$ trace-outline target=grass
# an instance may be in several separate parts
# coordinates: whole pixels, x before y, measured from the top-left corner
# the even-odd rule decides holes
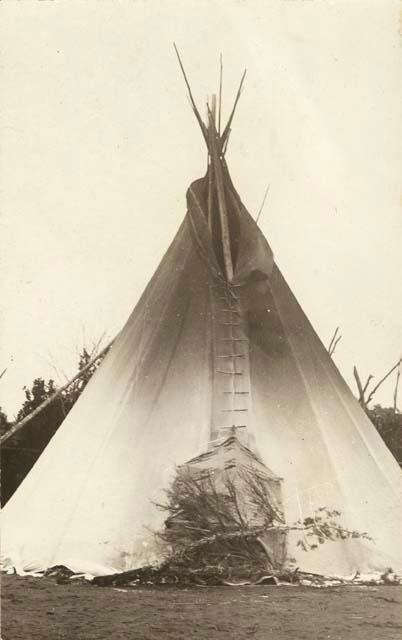
[[[323,640],[399,640],[402,636],[402,587],[347,587],[320,589],[301,587],[214,587],[183,589],[171,588],[103,588],[81,583],[56,584],[55,579],[11,576],[2,576],[2,640],[154,640],[162,638],[169,640],[241,640],[251,638],[258,640]]]

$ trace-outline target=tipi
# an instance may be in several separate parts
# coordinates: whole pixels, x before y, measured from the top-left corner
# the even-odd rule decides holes
[[[192,183],[187,192],[187,212],[173,242],[113,346],[83,394],[3,512],[2,553],[5,564],[21,573],[61,565],[99,575],[121,571],[158,561],[159,551],[152,531],[162,527],[164,516],[155,506],[178,466],[207,452],[224,441],[231,431],[231,444],[255,452],[274,478],[281,478],[283,507],[287,522],[293,522],[322,506],[341,511],[344,526],[369,533],[374,542],[359,539],[330,542],[307,554],[289,539],[289,552],[303,570],[345,575],[354,572],[402,568],[400,537],[402,522],[400,469],[350,391],[281,274],[268,243],[242,203],[232,183],[224,157],[234,111],[222,133],[216,125],[213,104],[205,126],[193,104],[209,153],[209,169],[204,177]]]

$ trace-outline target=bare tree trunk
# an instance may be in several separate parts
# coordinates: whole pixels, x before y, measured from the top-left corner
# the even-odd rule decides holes
[[[342,335],[338,335],[339,329],[337,326],[328,347],[328,352],[331,357],[334,353],[337,345],[338,344],[342,337]]]
[[[366,405],[363,388],[360,377],[357,370],[356,366],[354,366],[353,371],[357,386],[359,395],[359,402],[364,409],[367,409]]]
[[[401,359],[399,359],[397,363],[393,366],[373,388],[370,393],[367,399],[366,404],[368,404],[372,399],[374,395],[379,388],[385,381],[393,372],[393,371],[399,367],[401,363]]]

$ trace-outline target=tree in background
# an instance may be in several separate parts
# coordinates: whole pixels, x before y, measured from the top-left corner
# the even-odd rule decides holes
[[[7,432],[10,427],[11,427],[11,423],[9,423],[6,413],[3,411],[1,405],[0,407],[0,436]]]
[[[83,373],[78,377],[37,415],[32,418],[22,429],[10,437],[1,448],[2,490],[0,503],[5,504],[30,470],[77,400],[107,353],[110,344],[88,368],[93,356],[85,347],[79,355],[78,371]],[[373,424],[398,463],[402,466],[402,415],[396,407],[400,360],[366,396],[369,385],[374,376],[369,376],[365,384],[361,384],[359,376],[355,367],[355,377],[358,381],[359,401]],[[36,378],[30,388],[24,386],[25,400],[17,416],[17,423],[29,416],[44,402],[59,391],[52,378],[46,382],[43,378]],[[368,402],[385,379],[398,367],[393,408],[384,408],[377,404],[372,409],[367,406]],[[0,436],[4,435],[13,426],[0,406]],[[331,356],[340,338],[336,331],[329,348]]]
[[[85,369],[93,356],[84,348],[79,357],[78,372],[83,371],[82,375],[77,379],[25,425],[23,429],[11,436],[1,448],[2,489],[1,496],[2,506],[6,503],[21,483],[43,451],[79,397],[98,367],[105,354],[104,352],[89,368]],[[33,382],[31,387],[24,387],[25,400],[17,415],[17,422],[21,421],[30,415],[47,400],[53,396],[58,390],[54,380],[50,379],[46,382],[43,378],[36,378]],[[5,413],[0,410],[0,424],[1,436],[12,427]]]
[[[402,357],[395,364],[376,381],[374,376],[370,374],[365,381],[361,377],[355,364],[353,372],[357,387],[358,395],[357,400],[373,424],[388,448],[402,468],[402,415],[398,408],[398,393],[401,374],[402,362]],[[373,408],[369,405],[373,400],[374,396],[383,384],[394,372],[396,373],[393,396],[393,407],[385,408],[377,403]],[[327,351],[332,358],[335,350],[342,337],[337,326],[328,345]]]
[[[385,408],[377,404],[371,409],[367,409],[367,414],[385,443],[402,468],[402,414],[397,411],[393,408]]]
[[[400,380],[402,359],[400,358],[376,383],[372,373],[368,376],[365,382],[362,381],[356,366],[353,371],[358,391],[358,401],[370,419],[387,446],[396,459],[400,466],[402,466],[402,416],[397,407],[399,384]],[[376,393],[383,384],[394,372],[396,373],[393,397],[393,407],[385,408],[378,404],[371,408],[370,405]]]
[[[6,503],[27,474],[62,422],[66,414],[66,408],[59,402],[53,402],[42,413],[32,419],[25,428],[13,436],[2,446],[1,453],[2,481],[2,505]],[[30,388],[24,386],[25,400],[17,415],[18,422],[30,414],[48,398],[55,393],[56,389],[53,379],[46,382],[43,378],[36,378]]]

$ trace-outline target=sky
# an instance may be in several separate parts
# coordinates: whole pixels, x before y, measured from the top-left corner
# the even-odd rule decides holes
[[[218,90],[219,54],[223,55],[223,118],[227,117],[244,67],[248,71],[235,120],[226,158],[239,194],[252,215],[256,215],[268,183],[271,187],[259,224],[272,247],[279,267],[325,345],[338,325],[342,336],[333,359],[354,391],[353,369],[355,363],[363,379],[370,373],[378,380],[402,355],[402,240],[402,37],[401,2],[359,0],[228,0],[34,1],[1,3],[1,77],[3,90],[0,119],[2,152],[0,193],[1,215],[1,328],[0,371],[7,369],[0,382],[0,404],[12,419],[25,398],[22,388],[39,375],[61,383],[76,371],[79,350],[104,336],[104,344],[120,330],[165,252],[185,214],[185,191],[192,180],[205,174],[206,150],[190,107],[171,42],[177,42],[201,112],[208,96]],[[375,399],[391,406],[395,378],[389,379]]]

